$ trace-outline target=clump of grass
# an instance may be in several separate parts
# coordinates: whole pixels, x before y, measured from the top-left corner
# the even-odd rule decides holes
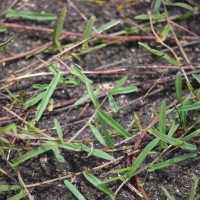
[[[24,124],[19,127],[16,123],[11,123],[0,128],[0,153],[1,157],[14,172],[17,177],[16,185],[0,185],[0,192],[17,191],[18,193],[9,199],[21,199],[27,196],[30,199],[34,199],[27,188],[48,183],[48,181],[30,185],[26,185],[20,174],[20,165],[25,162],[47,151],[52,151],[58,163],[65,163],[66,161],[61,150],[77,152],[86,152],[90,156],[94,156],[100,159],[104,159],[107,163],[94,168],[78,172],[72,175],[62,176],[49,182],[59,181],[63,181],[66,186],[74,195],[78,200],[85,200],[84,195],[68,180],[73,176],[78,176],[82,175],[89,183],[112,199],[115,199],[118,193],[125,184],[132,178],[145,171],[149,173],[159,169],[165,168],[196,157],[198,153],[193,153],[198,147],[190,140],[200,136],[200,132],[198,129],[200,118],[196,116],[196,110],[200,108],[200,95],[199,91],[195,91],[184,70],[180,61],[159,50],[152,49],[149,45],[139,42],[142,47],[151,53],[163,59],[173,65],[180,67],[180,71],[176,75],[175,84],[177,100],[177,105],[172,109],[167,109],[166,101],[162,100],[157,120],[145,129],[142,128],[140,120],[135,112],[134,115],[134,122],[130,122],[130,127],[126,128],[121,124],[103,108],[106,102],[109,106],[109,109],[118,116],[119,108],[115,99],[119,95],[124,95],[137,92],[138,88],[134,85],[124,86],[129,78],[125,76],[118,80],[110,90],[104,91],[99,88],[95,88],[92,80],[88,78],[81,68],[75,64],[67,69],[71,78],[65,78],[59,70],[52,62],[48,62],[49,70],[53,76],[52,80],[47,84],[34,84],[33,86],[36,90],[34,95],[27,99],[21,94],[17,98],[8,88],[6,90],[12,102],[9,106],[2,106],[2,108],[20,120]],[[47,109],[52,96],[59,87],[66,87],[70,85],[76,87],[82,86],[87,92],[73,104],[73,107],[78,107],[88,102],[92,104],[94,111],[92,115],[81,129],[76,132],[71,138],[65,139],[61,124],[57,119],[53,119],[57,136],[50,136],[42,131],[37,127]],[[140,150],[131,166],[122,168],[113,168],[108,174],[113,177],[101,180],[92,173],[99,170],[106,166],[111,166],[125,157],[125,156],[115,158],[112,150],[120,145],[123,149],[123,144],[134,139],[130,130],[134,124],[140,135],[144,133],[152,135],[152,140]],[[84,31],[82,41],[71,45],[72,47],[81,46],[78,52],[72,52],[68,57],[72,56],[80,60],[79,56],[85,54],[104,48],[109,44],[105,42],[97,46],[93,46],[96,35],[118,23],[115,21],[103,25],[93,31],[92,29],[95,23],[95,17],[92,16],[88,22]],[[61,13],[53,33],[52,46],[48,49],[53,52],[60,51],[59,56],[61,55],[65,58],[67,51],[65,47],[60,41],[61,36],[66,13],[65,7]],[[147,15],[137,16],[137,19],[147,20],[145,19],[158,20],[168,22],[167,15],[167,13],[160,13],[161,6],[176,6],[192,11],[191,6],[183,3],[168,3],[157,0],[154,5],[152,15]],[[8,10],[6,17],[21,17],[33,20],[49,20],[56,19],[54,15],[47,14],[27,13]],[[16,105],[25,112],[31,109],[35,109],[34,118],[30,121],[22,118],[13,111]],[[168,23],[164,27],[161,33],[161,37],[156,40],[165,46],[164,42],[170,32],[174,31]],[[91,141],[76,140],[84,131],[91,132],[95,139]],[[199,196],[194,197],[198,184],[198,177],[193,175],[194,182],[191,190],[189,199],[199,199]],[[9,135],[14,136],[25,143],[25,149],[14,144],[8,137]],[[169,159],[167,154],[178,148],[183,149],[184,154],[179,155]],[[114,181],[117,185],[119,180],[122,182],[116,191],[111,190],[106,184]],[[190,93],[183,97],[183,77],[184,77]],[[29,144],[32,139],[39,141],[39,146],[35,148]],[[12,178],[5,168],[1,167],[0,172],[7,177]],[[164,188],[162,188],[168,199],[176,199]],[[146,163],[147,158],[156,152],[156,156],[151,162]],[[0,48],[7,46],[13,37],[0,45]],[[167,116],[171,113],[172,118],[170,126],[167,123]],[[10,160],[10,152],[21,152],[14,157]],[[184,133],[180,137],[175,136],[178,129]],[[200,78],[196,73],[192,75],[200,84]],[[154,23],[144,23],[143,26],[150,26]],[[128,156],[135,154],[135,151],[129,153]],[[141,193],[137,190],[137,194],[141,197]],[[190,151],[190,153],[185,153],[185,150]],[[114,141],[120,140],[120,144]],[[100,95],[104,96],[101,101]],[[23,151],[27,148],[28,152]],[[101,148],[103,145],[106,149]]]

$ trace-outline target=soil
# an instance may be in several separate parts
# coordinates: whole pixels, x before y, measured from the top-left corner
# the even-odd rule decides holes
[[[75,63],[79,64],[83,70],[92,70],[115,69],[126,68],[127,72],[107,75],[87,75],[94,81],[94,88],[103,88],[107,90],[112,87],[114,83],[125,75],[129,76],[126,85],[138,85],[139,92],[127,95],[120,95],[116,97],[116,101],[119,107],[122,107],[117,114],[111,114],[123,127],[127,127],[131,122],[133,118],[133,113],[137,112],[143,128],[147,126],[157,114],[157,113],[163,98],[169,106],[176,98],[173,78],[178,69],[170,69],[163,74],[163,70],[158,67],[166,64],[167,65],[165,61],[149,53],[137,44],[138,41],[125,42],[115,43],[95,52],[81,57],[81,62],[74,58],[66,61],[69,66]],[[150,4],[148,0],[133,1],[99,1],[104,3],[95,3],[95,1],[72,1],[80,11],[78,12],[74,9],[69,2],[62,0],[57,1],[53,0],[46,1],[31,0],[18,0],[11,9],[27,11],[53,13],[58,16],[61,10],[65,5],[68,9],[67,16],[64,25],[64,30],[74,32],[84,32],[86,23],[80,14],[82,14],[89,19],[93,14],[96,18],[95,27],[112,20],[128,18],[134,20],[135,15],[147,13],[150,8]],[[198,147],[197,152],[198,156],[192,159],[187,160],[179,164],[150,173],[142,172],[139,176],[144,189],[149,198],[153,200],[160,199],[167,199],[161,187],[164,187],[179,200],[184,200],[189,199],[189,195],[192,184],[192,173],[200,177],[200,159],[199,155],[200,141],[200,137],[190,142]],[[19,166],[19,170],[22,178],[26,185],[37,183],[75,173],[102,165],[106,161],[90,155],[87,159],[87,154],[82,152],[73,152],[65,150],[61,150],[62,155],[66,161],[65,163],[59,163],[52,152],[44,153],[34,158],[30,159]],[[85,105],[73,108],[69,113],[70,106],[62,110],[62,107],[55,112],[49,112],[43,116],[37,127],[42,130],[46,129],[46,133],[56,137],[56,133],[53,129],[55,116],[61,124],[65,139],[71,138],[85,123],[92,115],[94,111],[93,107],[89,104],[82,117],[79,116]],[[2,58],[28,51],[51,41],[51,34],[37,31],[30,31],[19,29],[9,29],[5,32],[0,33],[1,37],[0,41],[1,43],[15,34],[15,40],[7,46],[5,51],[0,52]],[[1,71],[0,76],[0,80],[6,79],[25,74],[37,67],[42,59],[46,60],[54,56],[47,52],[32,57],[28,59],[20,59],[5,63],[0,65]],[[68,190],[63,181],[57,181],[52,183],[42,184],[38,186],[28,188],[32,196],[37,200],[58,200],[75,199],[72,193]],[[81,174],[80,176],[72,176],[69,179],[85,197],[87,199],[94,200],[111,199],[87,182]],[[32,86],[33,83],[49,83],[52,77],[48,76],[42,76],[20,80],[8,88],[17,96],[22,89],[26,92],[25,98],[29,98],[33,91]],[[59,88],[52,97],[55,104],[82,97],[86,92],[85,86],[77,87]],[[127,155],[127,158],[120,161],[98,171],[92,173],[103,180],[111,176],[109,172],[112,169],[122,168],[130,166],[130,159]],[[55,27],[55,21],[43,22],[18,19],[7,19],[3,16],[1,16],[0,22],[14,23],[29,26],[37,26],[51,28]],[[191,63],[198,64],[200,60],[200,45],[197,43],[184,48],[185,52],[189,57]],[[200,35],[199,23],[200,15],[193,15],[185,21],[178,22],[198,35]],[[125,200],[142,199],[126,185],[120,191],[116,199],[119,200]],[[144,96],[148,90],[161,75],[163,80],[169,78],[168,82],[158,84],[153,88],[154,94],[148,95],[143,101],[139,101],[138,98]],[[5,185],[7,184],[12,185],[17,183],[4,175],[0,175],[0,183]],[[168,154],[168,159],[188,152],[186,152],[180,149],[176,149]],[[12,170],[2,159],[1,162],[1,167],[8,172],[15,179],[17,179]],[[76,139],[82,139],[87,138],[94,139],[89,130],[87,129]],[[7,199],[17,193],[17,192],[0,192],[0,199]],[[9,0],[0,2],[0,11],[3,11],[14,1]],[[143,140],[140,146],[141,150],[153,137],[148,135]],[[77,41],[77,37],[71,37],[64,40],[62,43],[66,45],[72,42]],[[114,192],[122,182],[119,181],[108,185]],[[27,151],[21,151],[10,154],[10,160],[25,153]],[[106,32],[119,31],[124,29],[125,24],[117,26]],[[154,40],[147,43],[154,48],[163,49]],[[0,100],[2,106],[12,102],[3,96]],[[1,108],[0,117],[2,118],[11,115]],[[113,153],[116,158],[128,153],[125,151]],[[60,64],[57,66],[60,71],[66,71],[66,67]],[[175,9],[169,11],[175,14],[180,13],[181,9]],[[135,177],[129,181],[137,188]],[[134,145],[137,139],[135,139],[124,145]],[[167,41],[169,45],[175,47],[176,45],[174,41]],[[39,72],[48,72],[48,68],[42,68]],[[1,127],[11,122],[1,121]],[[19,140],[15,141],[18,145],[26,145]],[[104,109],[109,111],[108,104],[104,104]],[[135,35],[145,35],[146,33],[141,31]],[[175,50],[178,56],[182,57],[178,49]],[[158,66],[152,69],[147,68],[151,65]],[[18,126],[22,126],[21,121],[16,121]],[[144,162],[148,163],[153,160],[153,157]],[[124,6],[120,12],[116,12],[121,6]],[[7,95],[6,91],[1,89],[2,94]],[[185,86],[184,93],[187,95],[188,91]],[[198,188],[197,195],[200,195],[200,188]],[[26,116],[29,120],[34,116]],[[95,143],[95,147],[102,148]],[[140,66],[137,68],[132,68],[136,66]],[[189,34],[184,32],[185,35]],[[1,87],[6,83],[4,82]]]

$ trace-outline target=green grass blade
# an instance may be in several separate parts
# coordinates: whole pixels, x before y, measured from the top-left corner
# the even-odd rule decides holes
[[[33,12],[17,11],[12,9],[8,9],[6,13],[6,18],[13,18],[20,17],[20,18],[32,20],[43,21],[55,20],[57,18],[56,15],[48,13],[39,13]]]
[[[92,155],[96,156],[100,158],[102,158],[108,160],[112,160],[116,159],[112,156],[108,154],[101,150],[97,149],[93,149],[90,148],[85,145],[82,144],[82,149],[87,152],[90,153],[92,149],[92,151]]]
[[[3,192],[7,191],[18,190],[22,188],[18,185],[0,185],[0,191],[4,191]]]
[[[194,174],[193,175],[193,183],[190,193],[189,200],[194,200],[195,198],[195,193],[197,192],[199,181],[198,177]]]
[[[116,103],[112,95],[108,95],[109,104],[113,112],[116,113],[118,112],[118,108]]]
[[[106,141],[109,148],[113,148],[114,146],[113,142],[112,141],[111,137],[107,129],[106,123],[104,119],[97,113],[98,115],[97,114],[97,119],[100,123],[102,127],[104,133],[106,137]]]
[[[41,93],[34,95],[25,101],[23,105],[23,109],[26,109],[24,110],[28,109],[28,108],[33,106],[43,99],[43,98],[45,94],[45,92],[41,92]]]
[[[54,147],[52,146],[40,146],[42,147],[38,147],[37,149],[34,149],[30,151],[19,157],[12,160],[13,164],[14,168],[15,167],[21,163],[40,154],[50,150]]]
[[[89,82],[90,83],[92,83],[92,81],[86,77],[86,75],[82,73],[82,71],[77,68],[79,67],[74,66],[73,67],[70,73],[76,76],[81,80],[84,82],[86,82],[87,79]]]
[[[190,105],[184,105],[178,108],[178,111],[186,111],[195,110],[200,108],[200,101],[198,101]]]
[[[154,4],[153,10],[153,14],[158,15],[156,14],[160,14],[160,8],[162,4],[162,0],[156,0]]]
[[[69,143],[70,144],[66,144],[60,145],[56,144],[54,145],[58,145],[59,148],[61,148],[72,151],[77,151],[75,152],[83,150],[82,149],[82,144],[76,143],[71,144]]]
[[[107,44],[101,44],[99,45],[85,49],[80,51],[80,55],[83,55],[91,53],[101,49],[107,46]]]
[[[117,122],[111,117],[102,111],[99,110],[98,113],[102,119],[114,129],[121,135],[125,137],[126,138],[130,137],[131,135]]]
[[[0,49],[4,48],[4,47],[12,41],[15,36],[16,35],[13,36],[4,42],[2,43],[0,43]]]
[[[168,200],[176,200],[174,196],[169,193],[163,186],[162,189],[167,197]]]
[[[21,190],[20,193],[17,194],[7,199],[8,200],[20,200],[27,196],[28,195],[26,191],[25,190]]]
[[[192,154],[187,154],[173,158],[174,159],[170,159],[160,163],[154,164],[150,164],[148,170],[150,172],[163,168],[171,166],[179,162],[183,161],[187,159],[196,157],[198,155],[195,153],[190,153]]]
[[[97,98],[95,96],[94,92],[90,83],[88,79],[86,79],[86,85],[88,93],[91,99],[91,100],[96,108],[99,106],[99,102]]]
[[[134,92],[135,92],[139,89],[135,86],[129,86],[131,87],[127,87],[119,89],[116,91],[112,93],[112,95],[123,94],[128,94]]]
[[[160,13],[162,14],[153,14],[152,17],[153,20],[165,19],[166,18],[166,14],[164,13]],[[144,20],[149,20],[149,15],[145,14],[140,14],[142,15],[138,15],[133,18],[137,19]]]
[[[161,41],[165,41],[171,29],[170,25],[168,24],[167,24],[162,31],[160,35],[160,39]]]
[[[176,95],[179,103],[183,102],[182,101],[182,84],[181,73],[179,72],[177,72],[176,77],[175,87],[176,89]]]
[[[170,63],[177,66],[181,66],[181,62],[170,57],[166,54],[160,51],[153,49],[147,45],[141,42],[138,42],[138,44],[142,46],[147,50],[153,54],[163,58],[164,59]]]
[[[66,142],[64,142],[62,129],[60,125],[60,124],[57,119],[54,119],[54,123],[56,128],[57,133],[61,143],[63,144]]]
[[[161,104],[161,106],[159,112],[159,129],[161,133],[166,134],[166,102],[163,100]],[[167,146],[167,144],[165,142],[161,140],[160,142],[161,148],[166,148]]]
[[[161,133],[166,134],[166,102],[163,100],[161,104],[160,110],[159,113],[159,126],[160,132],[163,132]]]
[[[80,193],[72,183],[67,180],[64,180],[64,183],[67,187],[73,194],[78,200],[86,200],[84,196]]]
[[[79,105],[85,102],[90,99],[90,94],[88,94],[82,97],[73,104],[75,105]],[[96,95],[100,93],[100,90],[98,89],[94,91],[93,90],[94,95]]]
[[[172,6],[179,7],[190,10],[191,11],[193,11],[193,8],[189,5],[185,3],[178,2],[174,3],[166,3],[168,2],[164,3],[168,6]]]
[[[156,138],[147,145],[138,156],[135,161],[133,165],[132,165],[128,171],[129,172],[126,172],[125,176],[129,179],[131,178],[136,171],[140,166],[144,160],[147,156],[150,151],[156,146],[159,141],[159,140],[160,139]]]
[[[200,76],[196,74],[192,74],[192,75],[198,82],[199,84],[200,82]]]
[[[90,173],[86,171],[84,171],[83,174],[86,179],[95,187],[106,194],[112,198],[114,198],[115,195],[114,192],[109,189],[104,185],[102,181]]]
[[[196,137],[200,137],[200,129],[197,130],[182,138],[183,141],[186,141]]]
[[[89,126],[91,130],[96,138],[96,139],[101,143],[99,144],[106,145],[102,135],[101,134],[96,127],[91,124]]]
[[[13,133],[17,133],[17,127],[15,123],[10,123],[12,124],[9,124],[3,127],[0,127],[0,134],[7,131],[13,131]]]
[[[127,77],[124,77],[117,82],[109,93],[110,94],[112,95],[113,94],[127,81]]]
[[[172,124],[168,133],[168,136],[171,136],[169,137],[173,136],[173,135],[178,128],[179,127],[179,123],[177,121],[173,120]]]
[[[51,151],[53,151],[57,161],[60,163],[65,163],[66,162],[65,159],[61,154],[60,150],[56,147],[55,147],[51,149],[53,150]]]
[[[83,38],[84,40],[89,38],[92,28],[92,27],[94,23],[96,18],[94,17],[96,16],[91,16],[91,17],[88,22],[85,29]],[[88,41],[87,41],[83,43],[82,48],[84,50],[88,48]]]
[[[59,15],[59,19],[56,26],[55,26],[53,34],[53,46],[58,48],[60,52],[61,50],[62,52],[62,47],[59,41],[60,41],[60,39],[63,27],[64,22],[66,15],[67,10],[66,7],[64,7],[61,12],[60,17]]]
[[[109,28],[110,27],[111,27],[115,24],[123,22],[120,20],[112,20],[99,26],[96,30],[97,31],[92,31],[92,34],[95,34],[103,31]]]
[[[178,108],[180,118],[184,129],[186,130],[187,128],[187,122],[188,124],[187,115],[187,111],[179,111],[179,110]],[[183,107],[188,105],[191,104],[190,101],[190,95],[188,95],[185,99],[182,104]]]
[[[169,136],[164,134],[157,130],[153,127],[152,126],[149,130],[148,128],[148,132],[151,134],[152,134],[158,138],[174,146],[177,146],[183,149],[192,150],[196,150],[197,148],[196,146],[185,142],[182,140],[175,138],[173,138]]]
[[[52,95],[54,91],[55,90],[60,78],[60,73],[56,73],[58,74],[53,78],[46,91],[44,95],[44,97],[41,102],[35,116],[34,121],[37,121],[37,123],[40,119],[42,115],[48,104],[49,100]]]

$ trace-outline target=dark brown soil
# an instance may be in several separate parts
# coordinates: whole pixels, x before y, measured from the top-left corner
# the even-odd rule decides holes
[[[146,97],[144,101],[133,102],[145,94],[158,78],[162,75],[163,71],[158,68],[152,69],[138,68],[133,70],[132,66],[167,65],[162,59],[153,56],[142,48],[138,46],[137,41],[133,42],[122,42],[119,44],[110,45],[103,49],[81,57],[81,63],[74,58],[65,62],[69,65],[77,63],[85,70],[95,70],[119,68],[127,67],[127,73],[123,74],[99,75],[92,75],[88,76],[94,81],[94,87],[101,87],[106,89],[126,74],[129,80],[127,85],[138,85],[140,92],[127,95],[117,96],[116,100],[119,107],[129,105],[120,109],[118,114],[111,115],[126,128],[132,122],[133,112],[137,112],[143,128],[147,126],[156,115],[162,100],[165,99],[168,106],[176,99],[173,78],[177,70],[168,70],[161,79],[170,78],[168,82],[157,85],[153,90],[160,89],[161,91]],[[160,187],[164,187],[179,200],[185,200],[189,199],[189,194],[192,184],[192,173],[200,177],[199,137],[190,143],[197,144],[198,149],[196,158],[187,160],[179,164],[150,173],[144,172],[139,175],[142,183],[144,183],[144,189],[149,198],[153,200],[160,199],[167,199]],[[58,163],[53,153],[48,152],[27,161],[19,166],[19,170],[26,185],[43,182],[44,181],[83,171],[104,164],[105,160],[97,158],[93,156],[86,158],[87,154],[62,150],[62,154],[67,162],[62,164]],[[77,8],[88,18],[94,14],[96,17],[95,27],[115,19],[120,19],[124,17],[134,19],[135,15],[146,13],[150,9],[150,4],[148,0],[138,1],[104,1],[104,5],[85,1],[73,1]],[[65,31],[79,32],[83,33],[86,23],[79,13],[74,10],[67,1],[61,0],[58,1],[52,0],[47,1],[43,0],[20,0],[14,5],[13,9],[19,10],[41,12],[53,13],[58,16],[61,10],[64,6],[68,7],[67,15],[64,26]],[[47,129],[46,133],[55,136],[56,133],[51,129],[54,127],[54,118],[56,117],[63,127],[64,138],[69,139],[84,125],[85,121],[77,122],[81,119],[87,119],[92,116],[94,111],[91,105],[80,119],[78,117],[84,106],[73,109],[68,115],[69,108],[50,113],[44,116],[38,124],[38,128],[42,129]],[[0,42],[4,41],[15,34],[15,40],[6,47],[8,53],[2,52],[1,57],[8,57],[12,54],[19,54],[28,51],[51,41],[51,35],[44,32],[31,31],[27,31],[20,29],[8,29],[6,32],[0,33],[1,37]],[[36,187],[27,188],[36,200],[57,200],[76,199],[61,180],[53,183],[44,184]],[[29,68],[28,67],[40,58],[46,60],[52,57],[52,54],[44,53],[28,59],[20,59],[0,65],[0,80],[7,79],[15,75],[25,74],[38,66],[38,62]],[[73,176],[69,179],[85,197],[86,199],[95,200],[110,199],[106,195],[96,189],[81,176]],[[33,83],[49,83],[52,77],[43,76],[20,80],[9,88],[14,94],[18,95],[20,90],[24,90],[27,94],[26,98],[30,97]],[[80,85],[80,87],[62,88],[57,90],[53,97],[54,103],[61,103],[75,98],[79,98],[86,93],[86,89]],[[40,22],[18,19],[6,19],[2,15],[0,21],[30,26],[37,26],[49,28],[53,28],[56,22]],[[128,158],[97,172],[93,173],[103,180],[111,175],[107,173],[112,169],[131,166]],[[184,48],[184,49],[189,58],[192,63],[198,64],[200,60],[200,45],[197,43]],[[199,24],[200,16],[196,14],[180,24],[197,34],[200,34]],[[119,193],[116,200],[128,200],[139,199],[141,198],[126,186],[124,186]],[[16,184],[12,179],[0,174],[0,183],[6,185]],[[15,175],[8,165],[2,160],[0,160],[0,166],[16,179]],[[18,192],[0,192],[0,199],[7,199]],[[0,11],[3,11],[13,2],[10,0],[0,2]],[[177,155],[183,154],[184,150],[177,150],[170,153],[168,158],[172,158]],[[146,136],[141,144],[140,148],[144,147],[152,138],[152,136]],[[121,182],[110,183],[109,187],[114,191],[120,186]],[[69,38],[62,41],[66,45],[77,40],[77,38]],[[111,30],[106,32],[119,31],[125,29],[121,24]],[[9,101],[5,98],[0,98],[0,104],[5,106]],[[154,41],[150,41],[148,44],[156,48],[161,48]],[[93,138],[87,128],[84,133],[86,138]],[[11,116],[1,109],[0,117]],[[120,5],[125,6],[120,13],[115,12]],[[116,158],[128,152],[122,152],[113,154]],[[171,46],[176,46],[175,41],[166,41]],[[57,66],[61,71],[66,70],[65,66]],[[134,177],[130,182],[137,188]],[[0,127],[11,122],[1,122]],[[48,71],[47,67],[39,71],[41,72]],[[125,145],[134,145],[134,140]],[[182,10],[177,9],[170,12],[181,12]],[[146,35],[142,31],[136,35]],[[11,153],[10,160],[16,156]],[[182,54],[176,49],[178,56]],[[1,90],[2,94],[8,94],[3,90]],[[18,156],[26,152],[18,152]],[[196,192],[200,195],[200,187]],[[22,69],[27,69],[22,72],[17,72]],[[19,145],[24,145],[19,140]],[[104,108],[108,110],[106,103]],[[15,122],[20,126],[21,122]],[[83,138],[82,134],[78,139]],[[188,93],[186,88],[184,93]],[[185,35],[189,34],[184,32]]]

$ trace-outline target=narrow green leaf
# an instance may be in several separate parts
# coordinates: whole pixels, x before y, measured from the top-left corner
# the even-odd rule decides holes
[[[187,154],[173,158],[173,159],[166,160],[166,161],[155,164],[150,164],[148,167],[148,171],[151,172],[162,168],[171,166],[179,162],[183,161],[187,159],[196,157],[198,155],[195,153],[190,153],[192,154]]]
[[[116,182],[118,180],[122,179],[122,177],[118,176],[117,177],[105,179],[106,180],[102,181],[104,185],[105,184],[112,182]]]
[[[71,143],[68,144],[58,145],[59,148],[61,148],[72,151],[81,151],[82,149],[82,144],[76,143],[69,144]]]
[[[30,151],[26,153],[20,157],[16,158],[12,160],[13,164],[14,167],[27,160],[34,157],[47,151],[52,150],[55,148],[62,148],[67,150],[76,151],[81,151],[82,149],[82,144],[75,143],[71,144],[61,144],[61,145],[55,142],[49,141],[45,143],[47,144],[47,145],[39,147]]]
[[[83,195],[79,192],[73,184],[67,180],[64,180],[65,185],[68,187],[68,188],[74,195],[78,200],[86,200]]]
[[[113,95],[122,94],[128,94],[134,92],[135,92],[139,89],[135,86],[129,86],[131,87],[127,87],[119,89],[115,92],[114,91]]]
[[[176,89],[176,95],[179,103],[183,102],[182,101],[182,84],[181,73],[179,72],[177,72],[176,77],[175,87]]]
[[[93,32],[90,34],[93,34],[91,35],[96,34],[105,30],[112,26],[113,26],[113,24],[121,23],[123,21],[121,20],[112,20],[99,26],[96,30],[97,31],[91,31]]]
[[[198,82],[199,84],[200,82],[200,76],[196,74],[192,74],[192,75]]]
[[[161,133],[166,134],[166,102],[163,100],[161,104],[160,110],[159,113],[159,129]],[[160,141],[161,148],[166,148],[167,146],[167,145],[164,141]]]
[[[178,107],[178,111],[180,118],[182,124],[184,129],[186,130],[187,128],[187,122],[188,124],[187,115],[187,111],[180,111]],[[187,105],[191,104],[190,99],[190,95],[188,95],[184,100],[182,104],[183,108],[185,106],[189,106]]]
[[[73,104],[75,105],[79,105],[85,102],[90,99],[90,94],[88,94],[82,97]],[[100,93],[100,90],[98,89],[94,91],[93,90],[94,95],[96,95]]]
[[[98,113],[103,120],[119,133],[126,138],[130,137],[131,136],[121,125],[108,115],[102,111],[99,110]]]
[[[92,149],[92,155],[96,156],[100,158],[102,158],[108,160],[112,160],[116,159],[112,156],[101,150],[97,149]],[[82,149],[87,152],[90,153],[91,152],[91,148],[87,147],[87,146],[82,144]]]
[[[177,138],[173,138],[160,132],[153,127],[152,126],[149,130],[148,128],[148,132],[151,134],[152,134],[162,140],[174,146],[177,146],[183,149],[192,150],[196,150],[197,148],[196,146],[185,142],[182,140]]]
[[[109,93],[110,94],[112,95],[113,94],[127,81],[127,77],[124,77],[117,82]]]
[[[91,130],[96,138],[102,145],[106,145],[102,135],[101,134],[98,130],[99,129],[95,129],[97,128],[91,124],[89,126]]]
[[[130,167],[126,167],[128,168],[123,168],[112,170],[111,169],[110,173],[118,173],[116,174],[120,173],[125,172],[130,170]]]
[[[92,28],[92,27],[94,23],[96,18],[94,17],[96,16],[92,16],[89,20],[87,24],[85,29],[83,38],[84,40],[89,38]],[[83,51],[84,50],[88,48],[88,42],[84,42],[82,46]]]
[[[4,47],[12,41],[15,36],[16,35],[13,36],[4,42],[2,43],[0,43],[0,49],[4,48]]]
[[[97,98],[95,97],[94,92],[90,83],[87,78],[86,80],[86,85],[88,93],[90,96],[91,100],[96,108],[99,106],[99,103]]]
[[[17,133],[17,127],[15,123],[10,123],[12,124],[9,124],[3,127],[0,127],[0,134],[7,131],[13,131],[13,133]]]
[[[160,35],[160,37],[161,41],[165,41],[171,29],[170,25],[168,24],[167,24],[162,31]]]
[[[55,26],[53,34],[53,46],[58,48],[60,52],[61,50],[62,52],[62,47],[60,43],[60,39],[63,27],[64,22],[66,15],[67,10],[66,7],[64,7],[61,12],[60,17],[59,15],[59,19],[56,26]]]
[[[104,119],[97,113],[98,115],[97,114],[97,119],[100,123],[102,127],[104,133],[106,137],[106,141],[109,148],[113,148],[114,146],[113,142],[112,141],[111,137],[107,129],[106,123]]]
[[[185,141],[189,140],[196,137],[200,137],[200,129],[199,129],[195,131],[186,136],[183,137],[182,140]]]
[[[199,181],[198,177],[194,174],[193,175],[193,183],[190,193],[189,200],[195,200],[195,193],[197,192]]]
[[[92,81],[86,77],[87,76],[83,73],[82,72],[82,71],[77,68],[79,67],[74,66],[73,67],[70,73],[78,77],[79,78],[81,79],[79,80],[83,80],[81,81],[86,82],[87,79],[89,82],[90,83],[92,83]]]
[[[14,18],[19,17],[25,19],[33,20],[44,21],[55,20],[57,18],[56,15],[48,13],[39,13],[33,12],[17,11],[12,9],[8,9],[6,13],[6,18]]]
[[[169,137],[173,136],[173,135],[178,128],[179,127],[179,123],[175,120],[173,120],[172,124],[168,133],[168,136],[171,136]]]
[[[174,196],[169,193],[163,186],[162,189],[167,197],[168,200],[176,200]]]
[[[132,176],[133,176],[136,171],[140,166],[144,160],[147,156],[150,151],[156,146],[160,139],[156,138],[147,145],[138,156],[135,161],[134,164],[133,164],[125,175],[129,180]]]
[[[200,101],[198,101],[194,103],[189,105],[184,105],[178,108],[178,111],[186,111],[195,110],[200,108]]]
[[[93,175],[86,171],[84,171],[83,174],[86,179],[95,187],[106,194],[112,198],[114,198],[115,195],[114,192],[109,189],[104,185],[102,181]]]
[[[108,95],[109,104],[112,109],[113,112],[116,113],[118,112],[118,108],[116,103],[112,95]]]
[[[160,51],[153,49],[147,45],[141,42],[138,42],[138,44],[142,46],[147,50],[153,54],[163,58],[170,63],[177,66],[181,66],[181,62],[170,57],[166,54]]]
[[[101,49],[107,46],[107,44],[101,44],[99,45],[85,49],[80,51],[80,55],[83,55],[91,53]]]
[[[49,100],[52,95],[54,91],[55,90],[60,78],[60,73],[57,73],[57,74],[52,80],[44,95],[44,97],[41,102],[39,107],[36,113],[34,120],[38,122],[40,119],[42,115],[48,104]]]
[[[159,126],[160,132],[163,132],[161,133],[166,134],[166,102],[163,100],[161,104],[160,110],[159,113]]]
[[[22,188],[18,185],[0,185],[0,191],[6,192],[4,191],[18,190]]]
[[[23,105],[23,109],[25,109],[26,111],[26,109],[35,105],[40,101],[42,100],[45,94],[45,92],[40,92],[42,93],[36,94],[34,95],[25,101]]]
[[[57,161],[60,163],[64,163],[67,161],[65,159],[61,154],[60,150],[57,148],[55,147],[51,149],[53,150],[53,151]]]
[[[54,123],[56,128],[57,134],[58,132],[58,136],[59,138],[61,143],[63,144],[66,142],[64,142],[62,129],[60,125],[60,124],[57,119],[54,119]]]
[[[42,146],[40,147],[39,147],[36,149],[30,151],[26,153],[20,157],[16,158],[12,160],[13,164],[14,168],[15,167],[21,163],[27,160],[40,154],[50,150],[54,147],[50,146]]]
[[[164,13],[160,13],[162,14],[153,14],[152,17],[153,20],[164,19],[166,18],[166,14]],[[149,20],[149,15],[145,14],[140,14],[142,15],[138,15],[133,18],[137,19],[144,20]]]
[[[174,3],[170,3],[166,2],[165,4],[168,6],[172,6],[184,8],[189,10],[193,11],[193,8],[189,5],[184,3],[178,2]]]
[[[25,190],[21,190],[20,193],[17,194],[7,199],[8,200],[20,200],[27,196],[28,195],[26,191]]]
[[[49,84],[33,84],[32,86],[34,89],[45,90],[47,89]]]
[[[162,2],[162,0],[156,0],[154,4],[153,10],[153,14],[158,15],[156,14],[160,14],[160,9]]]

